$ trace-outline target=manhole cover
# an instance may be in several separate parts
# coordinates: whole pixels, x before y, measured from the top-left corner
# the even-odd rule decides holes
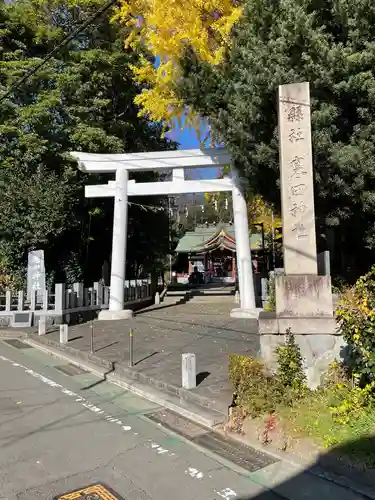
[[[55,366],[55,370],[56,369],[65,374],[71,376],[80,375],[85,373],[89,373],[87,371],[75,365],[71,364],[66,364],[68,365],[63,365]]]
[[[6,343],[9,345],[18,349],[24,349],[33,347],[17,339],[7,339],[2,341]]]
[[[71,492],[67,493],[54,497],[54,500],[125,500],[110,488],[102,484],[94,484],[96,485],[87,486]]]

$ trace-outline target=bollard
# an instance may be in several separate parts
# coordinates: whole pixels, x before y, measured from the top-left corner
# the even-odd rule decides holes
[[[240,297],[238,289],[235,293],[235,303],[239,304],[240,302]]]
[[[131,328],[129,332],[129,367],[133,367],[134,362],[133,353],[133,329]]]
[[[60,343],[63,344],[67,344],[68,342],[68,325],[66,324],[61,324],[60,327]]]
[[[40,317],[38,324],[38,335],[45,335],[46,333],[46,318],[44,317]]]
[[[160,296],[159,292],[156,292],[155,297],[155,305],[159,305],[160,303]]]
[[[187,354],[182,354],[182,387],[189,390],[196,387],[196,358],[195,354],[189,353],[185,353]]]
[[[91,322],[90,327],[90,350],[91,354],[94,354],[95,351],[94,346],[94,331],[93,322]]]

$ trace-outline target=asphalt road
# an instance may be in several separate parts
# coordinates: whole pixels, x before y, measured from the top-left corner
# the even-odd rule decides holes
[[[0,341],[0,500],[17,500],[52,499],[67,492],[97,483],[104,483],[126,500],[234,500],[325,499],[353,500],[363,498],[343,489],[307,476],[277,492],[272,492],[267,488],[275,483],[275,475],[280,466],[272,465],[254,473],[244,471],[147,419],[147,414],[162,409],[120,388],[100,380],[90,373],[62,373],[60,368],[66,369],[67,363],[30,348],[19,349]],[[107,498],[93,496],[89,499]]]

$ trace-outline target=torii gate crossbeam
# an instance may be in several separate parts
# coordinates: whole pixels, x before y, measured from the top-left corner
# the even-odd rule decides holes
[[[71,153],[78,161],[81,170],[91,173],[116,173],[116,180],[103,185],[90,185],[85,187],[85,197],[114,197],[114,212],[109,309],[100,312],[99,319],[121,319],[131,317],[132,311],[124,310],[124,290],[126,257],[128,196],[165,195],[204,192],[215,192],[232,191],[237,263],[240,297],[240,309],[232,309],[231,316],[251,318],[257,317],[248,227],[247,208],[240,179],[236,170],[232,168],[232,178],[185,181],[184,168],[199,168],[224,166],[231,163],[231,158],[225,149],[213,148],[214,149],[196,150],[162,151],[158,152],[123,154],[92,154],[76,152]],[[165,182],[138,183],[129,180],[129,171],[161,170],[172,169],[174,180]]]

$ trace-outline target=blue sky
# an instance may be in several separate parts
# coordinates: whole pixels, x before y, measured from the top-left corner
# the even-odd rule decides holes
[[[200,144],[197,133],[193,130],[187,127],[181,130],[176,122],[174,129],[167,133],[167,136],[171,139],[179,143],[178,149],[196,149],[200,148]],[[216,168],[205,168],[203,169],[194,169],[197,174],[193,177],[204,178],[209,179],[216,178],[218,172]],[[208,128],[207,124],[202,121],[201,130],[201,138],[203,138],[207,133]],[[209,147],[208,142],[205,146]]]
[[[181,130],[177,127],[168,133],[168,137],[174,140],[179,143],[179,149],[192,149],[201,147],[200,146],[196,131],[186,128]]]
[[[197,134],[194,130],[187,128],[180,130],[177,125],[176,128],[170,131],[167,135],[169,138],[179,143],[179,149],[196,149],[200,148],[200,143]],[[203,169],[194,169],[197,175],[193,174],[195,178],[208,179],[217,177],[218,170],[215,168],[205,168]],[[204,137],[204,131],[208,129],[202,123],[202,137]]]
[[[170,131],[166,136],[180,144],[178,149],[195,149],[200,148],[199,140],[196,132],[193,130],[187,127],[180,130],[176,121],[175,128]],[[205,169],[199,169],[199,178],[211,178],[216,177],[216,169],[207,168]],[[201,132],[202,130],[202,138],[207,132],[207,125],[202,120]],[[161,58],[157,57],[155,59],[155,67],[158,67]]]

